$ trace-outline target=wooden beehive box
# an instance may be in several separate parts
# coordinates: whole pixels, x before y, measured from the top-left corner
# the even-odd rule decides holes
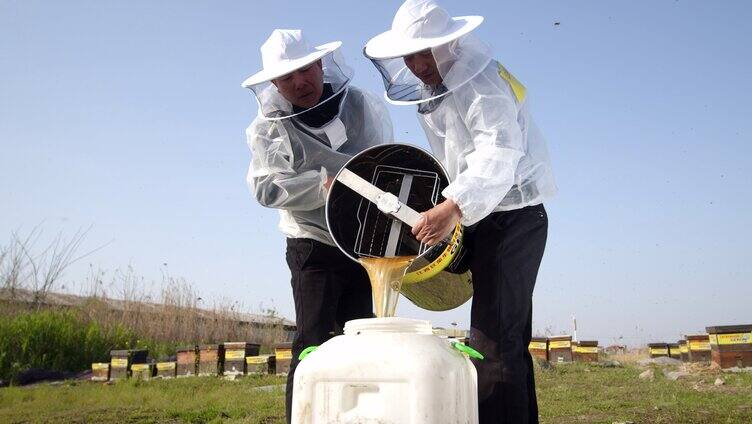
[[[752,325],[734,325],[730,326],[717,326],[707,327],[706,330],[709,334],[709,340],[711,348],[711,360],[722,368],[743,367],[752,367]]]
[[[689,353],[688,344],[686,339],[683,339],[678,341],[679,348],[681,356],[681,360],[684,362],[688,362],[690,360],[688,359]]]
[[[669,357],[680,360],[681,358],[681,354],[680,347],[678,343],[669,343],[668,345],[669,353]]]
[[[131,364],[131,378],[145,380],[149,380],[153,377],[154,373],[154,363],[140,363],[136,364]]]
[[[578,342],[575,352],[575,360],[581,362],[598,362],[598,341],[583,341]]]
[[[156,365],[156,377],[166,379],[172,378],[176,377],[177,367],[177,362],[157,362]]]
[[[565,363],[572,362],[573,358],[572,353],[572,347],[571,336],[567,335],[561,335],[557,336],[548,337],[548,361],[556,363]]]
[[[128,355],[121,353],[127,351],[111,351],[110,372],[110,379],[113,380],[124,379],[128,377],[129,371],[129,367],[130,363]]]
[[[280,343],[275,346],[275,362],[276,374],[288,374],[292,357],[292,343],[288,342],[286,343]]]
[[[708,334],[698,334],[696,335],[688,335],[686,336],[688,348],[688,360],[691,362],[711,362],[711,348]]]
[[[221,375],[224,356],[224,348],[222,344],[207,344],[199,346],[199,364],[198,375],[202,376]]]
[[[114,380],[126,378],[130,376],[130,369],[133,364],[141,364],[146,362],[148,354],[148,350],[142,350],[113,350],[110,352],[111,356],[110,367],[110,379]]]
[[[651,358],[665,357],[669,357],[668,343],[648,343],[649,353]]]
[[[246,371],[248,375],[255,375],[274,374],[276,373],[275,364],[275,355],[259,355],[257,356],[250,356],[246,357],[247,370]]]
[[[92,363],[91,370],[92,368],[92,374],[91,381],[108,381],[109,379],[110,363]]]
[[[246,373],[246,357],[259,355],[260,345],[244,342],[226,342],[224,345],[224,375],[242,375]]]
[[[528,347],[529,351],[533,357],[538,358],[542,360],[548,360],[548,339],[545,337],[533,337],[530,342]]]
[[[177,367],[176,374],[179,377],[197,376],[197,371],[198,355],[196,346],[188,346],[177,349],[176,356]]]
[[[577,361],[577,352],[578,342],[573,340],[571,343],[572,359],[572,361]]]

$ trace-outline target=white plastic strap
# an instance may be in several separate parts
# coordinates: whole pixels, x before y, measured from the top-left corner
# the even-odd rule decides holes
[[[390,228],[389,234],[387,240],[387,246],[385,250],[385,256],[396,256],[397,247],[402,226],[402,222],[393,218]],[[413,180],[413,176],[409,174],[404,174],[402,180],[398,199],[400,203],[404,204],[408,199]]]
[[[337,150],[347,141],[346,128],[340,118],[335,118],[331,123],[327,125],[324,129],[332,149]]]
[[[357,193],[373,203],[383,212],[390,215],[413,228],[421,217],[420,214],[408,206],[400,202],[394,194],[383,191],[351,171],[343,167],[336,179]]]

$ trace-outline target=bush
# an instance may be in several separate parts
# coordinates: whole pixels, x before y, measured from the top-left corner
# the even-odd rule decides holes
[[[89,368],[92,362],[108,362],[110,349],[137,345],[135,334],[121,326],[117,326],[105,331],[95,322],[86,320],[72,310],[41,310],[22,313],[10,319],[0,320],[0,379],[13,381],[20,372],[33,368],[61,371],[81,371]]]

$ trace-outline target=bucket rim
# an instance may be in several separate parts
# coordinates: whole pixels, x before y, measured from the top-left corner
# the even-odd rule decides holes
[[[343,331],[344,335],[376,334],[393,333],[403,333],[429,335],[434,335],[432,327],[429,321],[418,319],[399,317],[382,317],[380,318],[367,318],[350,320],[346,322]]]

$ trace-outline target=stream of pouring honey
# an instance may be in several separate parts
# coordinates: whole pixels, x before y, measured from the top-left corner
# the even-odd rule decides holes
[[[395,313],[403,278],[408,267],[417,256],[399,256],[397,257],[363,257],[358,260],[361,264],[366,269],[370,279],[374,306],[377,317],[392,317]]]

